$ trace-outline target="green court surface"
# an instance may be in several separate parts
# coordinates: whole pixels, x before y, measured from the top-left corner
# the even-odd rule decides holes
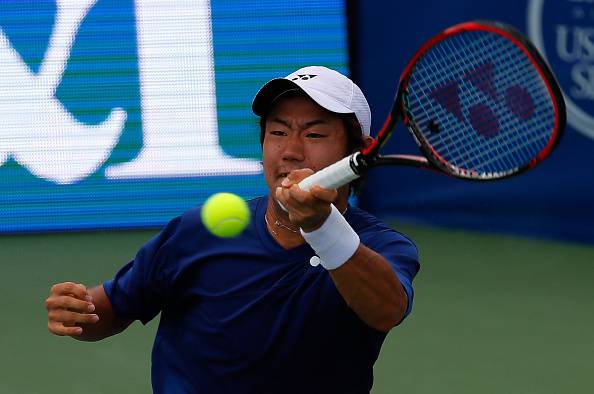
[[[594,247],[512,238],[439,229],[406,226],[401,229],[417,242],[421,253],[422,269],[415,282],[416,294],[414,313],[400,326],[390,333],[375,368],[376,378],[373,393],[539,393],[592,393],[594,386]],[[123,334],[98,343],[84,343],[47,333],[44,301],[53,282],[70,280],[94,285],[112,276],[116,269],[132,257],[139,246],[155,232],[150,231],[0,236],[0,259],[2,318],[0,341],[0,393],[14,394],[57,393],[150,393],[150,352],[157,321],[146,326],[136,323]]]

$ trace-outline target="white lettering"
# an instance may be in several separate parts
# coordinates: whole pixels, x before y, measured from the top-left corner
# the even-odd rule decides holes
[[[569,30],[567,26],[560,25],[556,27],[556,48],[558,56],[563,60],[567,62],[571,62],[575,61],[578,57],[577,51],[578,49],[576,44],[575,46],[575,39],[571,40],[573,45],[572,46],[572,52],[569,51],[570,42],[569,35]]]
[[[582,48],[582,52],[580,58],[581,61],[590,61],[594,60],[594,29],[590,28],[576,28],[577,32],[578,31],[580,46]]]
[[[570,88],[570,93],[573,98],[580,99],[587,99],[594,100],[594,65],[578,64],[572,67],[571,74],[572,79],[575,85]]]
[[[209,0],[199,0],[176,2],[175,7],[159,0],[136,0],[136,10],[143,135],[143,147],[136,160],[107,168],[105,174],[109,178],[124,178],[255,174],[261,172],[260,161],[230,157],[219,146],[210,6]]]
[[[541,53],[546,57],[546,48],[544,38],[543,27],[548,33],[552,27],[548,25],[543,26],[543,15],[545,0],[530,0],[527,9],[527,28],[529,36]],[[573,99],[570,94],[565,94],[565,100],[567,107],[567,123],[578,131],[591,138],[594,139],[594,119],[590,111],[581,108]],[[560,45],[568,45],[569,35],[567,26],[562,26],[561,29],[565,29],[565,33],[561,32],[561,34],[565,34],[565,42],[563,42],[563,37],[559,38],[559,27],[556,27],[557,33],[557,55],[563,60],[569,63],[578,63],[571,61],[572,58],[563,57],[563,54],[569,54],[575,51],[575,49],[571,50],[568,46],[559,52]],[[575,89],[583,94],[587,93],[588,89],[584,84],[587,76],[579,69],[573,70],[572,73],[577,73],[582,75],[574,75],[574,81],[577,80]],[[594,0],[572,0],[575,2],[594,3]],[[575,40],[575,36],[571,39]]]
[[[594,29],[590,28],[574,27],[570,29],[568,26],[558,25],[556,28],[556,48],[558,56],[564,61],[572,63],[580,61],[594,61]]]
[[[121,133],[127,114],[121,109],[114,109],[105,121],[97,125],[86,125],[79,122],[67,111],[55,96],[56,89],[62,78],[76,34],[83,19],[96,0],[58,0],[57,5],[57,14],[55,23],[39,73],[33,74],[0,28],[0,68],[2,72],[0,79],[0,117],[2,124],[0,128],[0,166],[10,157],[39,177],[61,184],[69,184],[85,178],[97,170],[109,156]]]

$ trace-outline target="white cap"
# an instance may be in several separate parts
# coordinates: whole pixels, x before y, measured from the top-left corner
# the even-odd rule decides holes
[[[363,135],[370,136],[371,113],[368,103],[360,88],[347,77],[338,72],[322,66],[309,66],[300,69],[283,78],[272,79],[259,90],[254,99],[252,105],[253,112],[259,116],[265,115],[275,100],[288,91],[299,88],[320,106],[334,113],[354,113],[361,126]]]

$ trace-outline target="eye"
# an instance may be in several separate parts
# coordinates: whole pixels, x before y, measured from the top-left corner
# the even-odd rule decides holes
[[[324,138],[327,136],[319,133],[311,132],[306,135],[308,139],[309,138],[313,138],[315,139],[320,138]]]
[[[269,134],[277,136],[286,136],[287,134],[286,132],[279,130],[273,130],[272,132],[271,130]]]

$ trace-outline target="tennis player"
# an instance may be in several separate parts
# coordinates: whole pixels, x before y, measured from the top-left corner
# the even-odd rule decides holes
[[[152,382],[154,393],[369,393],[373,383],[373,367],[386,334],[410,313],[413,301],[412,281],[419,269],[417,248],[410,240],[369,214],[347,203],[352,184],[332,191],[315,186],[307,193],[296,185],[303,178],[370,143],[370,109],[362,91],[349,79],[336,71],[312,65],[284,77],[271,80],[260,89],[253,102],[253,112],[260,117],[264,173],[269,195],[249,201],[253,221],[238,238],[217,239],[204,228],[197,207],[174,219],[110,280],[91,289],[71,281],[54,285],[46,301],[49,331],[87,341],[99,340],[122,331],[137,319],[145,324],[161,313],[152,355]]]

